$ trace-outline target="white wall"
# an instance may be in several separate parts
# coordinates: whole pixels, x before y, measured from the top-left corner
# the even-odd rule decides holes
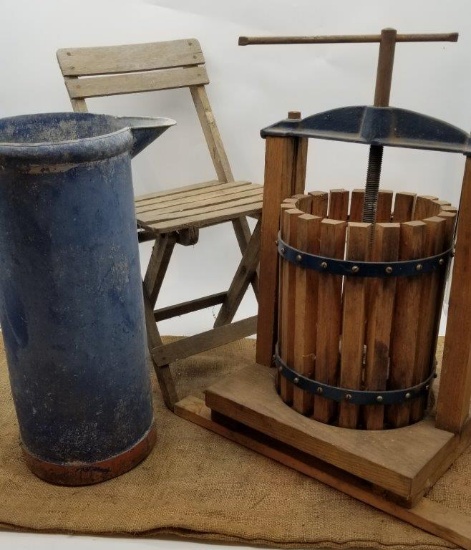
[[[0,35],[0,116],[71,109],[54,53],[60,47],[133,43],[191,37],[199,38],[206,55],[211,84],[208,90],[236,178],[263,182],[264,143],[259,134],[260,129],[285,117],[288,110],[300,110],[305,115],[344,105],[372,103],[378,45],[307,45],[238,47],[238,35],[296,35],[378,33],[383,27],[394,27],[400,32],[460,32],[459,43],[398,44],[391,98],[391,105],[417,110],[467,129],[471,127],[471,102],[465,92],[470,89],[471,33],[471,4],[465,0],[444,1],[432,0],[291,0],[240,0],[236,2],[209,0],[1,0],[2,28]],[[213,171],[187,90],[154,95],[100,99],[89,102],[93,111],[132,115],[149,114],[173,117],[179,123],[137,158],[133,169],[136,194],[212,178]],[[237,244],[230,229],[202,230],[199,247],[178,249],[162,292],[162,305],[196,296],[199,292],[224,290],[238,261]],[[432,194],[457,204],[464,162],[460,155],[387,149],[383,162],[382,188]],[[309,189],[351,188],[363,187],[368,151],[364,146],[317,141],[310,143],[308,182]],[[214,310],[167,322],[162,331],[169,333],[191,333],[210,326]],[[257,310],[252,296],[245,301],[243,314],[252,314]],[[147,261],[148,247],[143,254],[143,263]]]

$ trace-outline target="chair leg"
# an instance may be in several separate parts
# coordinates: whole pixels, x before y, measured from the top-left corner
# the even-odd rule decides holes
[[[241,217],[233,220],[232,221],[233,226],[239,246],[243,256],[251,239],[251,234],[247,219],[245,217]],[[252,287],[258,302],[258,267],[251,281]]]
[[[221,308],[217,316],[214,326],[215,328],[230,323],[235,315],[240,304],[250,283],[257,284],[254,280],[259,262],[260,248],[261,220],[259,219],[244,253]]]
[[[170,369],[170,365],[158,365],[152,354],[152,349],[163,345],[162,340],[155,321],[154,314],[155,304],[163,282],[176,241],[176,236],[167,234],[156,238],[147,270],[144,278],[143,287],[144,304],[148,346],[156,375],[166,406],[173,411],[174,404],[178,401],[178,397]]]

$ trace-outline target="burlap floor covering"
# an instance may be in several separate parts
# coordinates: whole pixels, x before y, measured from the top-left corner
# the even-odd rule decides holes
[[[0,351],[0,527],[10,530],[134,536],[155,536],[161,534],[175,534],[191,538],[285,547],[320,548],[386,548],[391,550],[415,547],[420,550],[451,548],[455,546],[378,511],[320,483],[175,416],[163,407],[158,387],[154,387],[158,442],[150,457],[132,472],[102,484],[79,488],[65,488],[49,485],[36,478],[26,468],[20,451],[17,424],[11,399],[2,345]],[[246,340],[189,359],[174,366],[181,396],[199,392],[224,373],[243,366],[254,358],[254,341]],[[469,514],[471,519],[471,451],[464,454],[434,487],[429,498]]]

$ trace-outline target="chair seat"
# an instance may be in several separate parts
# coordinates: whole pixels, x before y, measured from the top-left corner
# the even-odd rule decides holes
[[[140,228],[157,233],[168,233],[191,227],[206,227],[243,216],[259,215],[262,210],[263,186],[245,181],[236,181],[228,183],[222,183],[215,180],[173,190],[153,193],[136,197],[135,204],[137,223]]]

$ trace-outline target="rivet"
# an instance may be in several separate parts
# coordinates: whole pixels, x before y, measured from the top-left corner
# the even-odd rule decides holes
[[[358,273],[360,269],[359,266],[355,266],[357,265],[353,266],[351,271],[354,273]]]
[[[417,271],[421,271],[423,268],[422,263],[421,265],[420,263],[416,265],[416,269]]]
[[[409,392],[405,394],[405,397],[406,399],[410,399],[411,397],[411,392],[410,394]]]
[[[301,262],[303,258],[302,259],[302,255],[298,254],[296,257],[296,261],[299,262]]]
[[[277,245],[278,247],[279,242],[277,239],[275,242],[276,247]]]
[[[439,375],[435,372],[433,375],[433,378],[437,378],[438,376]]]
[[[279,372],[281,373],[283,370],[282,366],[279,366],[278,369]]]
[[[283,254],[285,253],[285,249],[283,246],[280,250],[280,253]]]
[[[322,394],[323,392],[323,388],[321,387],[317,387],[317,390],[316,390],[318,394]]]
[[[377,403],[378,402],[382,402],[383,401],[383,397],[380,395],[379,394],[376,398]]]
[[[427,392],[430,388],[430,385],[427,384],[425,387],[425,389]]]
[[[391,266],[387,266],[385,270],[387,274],[391,274],[393,272],[393,268]]]
[[[350,400],[352,399],[352,395],[350,394],[346,394],[345,397],[346,400]]]
[[[327,262],[323,262],[320,264],[323,269],[326,269],[327,267]]]
[[[299,384],[299,378],[297,377],[295,377],[293,381],[295,385],[296,384]]]
[[[442,258],[438,260],[440,261],[438,262],[440,266],[444,265],[445,264],[445,260]]]

